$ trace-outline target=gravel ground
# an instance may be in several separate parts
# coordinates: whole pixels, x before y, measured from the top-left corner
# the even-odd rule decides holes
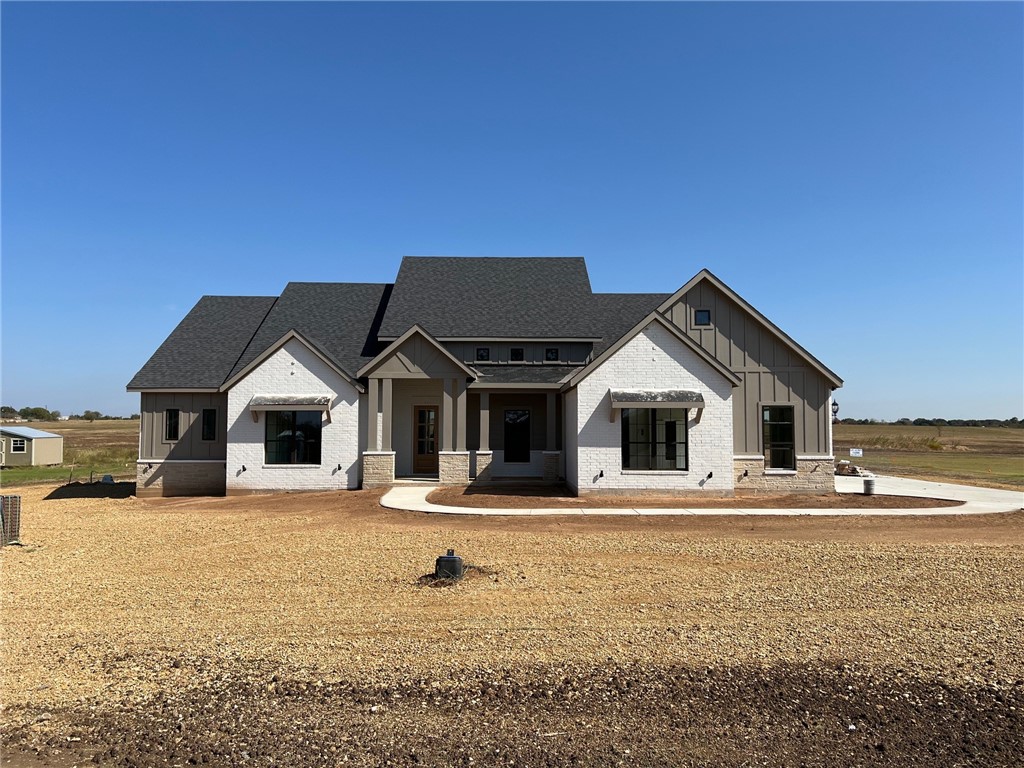
[[[33,765],[36,754],[54,765],[343,765],[1018,765],[1024,762],[1021,709],[1024,704],[1024,516],[873,518],[461,519],[382,510],[376,492],[140,501],[111,487],[4,489],[23,496],[22,546],[3,550],[3,714],[0,726],[7,765]],[[426,587],[434,558],[452,546],[475,568],[454,586]]]

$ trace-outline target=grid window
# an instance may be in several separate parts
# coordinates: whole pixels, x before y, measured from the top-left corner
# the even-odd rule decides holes
[[[12,438],[11,445],[11,449],[12,453],[23,453],[27,452],[27,444],[25,439],[17,438]]]
[[[762,406],[763,435],[763,448],[766,468],[796,470],[794,406]]]
[[[304,464],[319,465],[321,460],[321,445],[322,413],[318,411],[268,411],[266,415],[265,443],[266,464]]]
[[[622,469],[656,470],[663,471],[688,469],[687,432],[687,411],[683,409],[638,409],[622,409],[621,426]]]

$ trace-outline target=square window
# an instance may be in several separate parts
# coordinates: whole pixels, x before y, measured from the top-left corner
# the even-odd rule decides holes
[[[687,429],[688,411],[684,409],[635,409],[623,408],[621,418],[621,434],[622,468],[628,470],[676,471],[688,469],[688,436]]]
[[[319,465],[321,461],[321,438],[323,414],[318,411],[267,411],[265,423],[265,464],[300,464]]]
[[[555,362],[560,359],[559,354],[559,348],[555,347],[550,347],[545,349],[545,361],[551,362]]]
[[[522,347],[512,347],[510,350],[510,361],[515,362],[520,362],[525,361],[525,349]]]
[[[490,361],[490,347],[477,347],[476,350],[476,361]]]
[[[11,445],[11,449],[12,453],[26,453],[26,440],[21,438],[12,438]]]
[[[707,309],[696,309],[694,312],[694,326],[711,326],[711,311]]]
[[[179,440],[179,418],[180,410],[176,408],[172,408],[165,411],[165,431],[164,440],[170,442]]]
[[[215,441],[217,438],[216,434],[217,410],[212,408],[207,408],[202,410],[201,437],[203,441]]]

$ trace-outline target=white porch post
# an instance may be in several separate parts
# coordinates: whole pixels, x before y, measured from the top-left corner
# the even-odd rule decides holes
[[[378,413],[378,398],[380,379],[370,378],[368,385],[368,404],[367,425],[368,429],[367,450],[372,451],[380,451],[380,446],[377,415]]]

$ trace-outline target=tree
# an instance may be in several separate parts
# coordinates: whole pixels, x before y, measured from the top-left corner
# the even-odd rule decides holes
[[[98,411],[92,410],[87,410],[82,413],[82,418],[91,422],[102,418],[102,413]]]
[[[16,417],[19,415],[17,410],[10,406],[2,406],[0,409],[0,418],[11,418]]]

